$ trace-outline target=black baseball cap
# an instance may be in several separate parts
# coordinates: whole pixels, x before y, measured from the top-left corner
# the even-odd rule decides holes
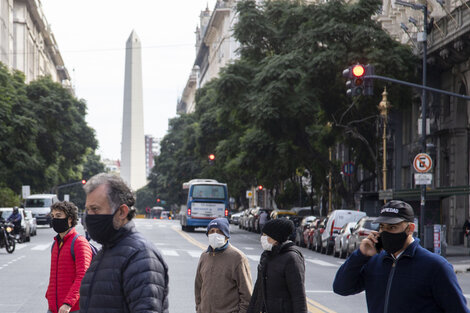
[[[397,200],[392,200],[387,203],[381,208],[379,217],[375,219],[375,223],[394,224],[399,223],[403,221],[414,222],[414,212],[412,207],[407,203],[403,201]]]

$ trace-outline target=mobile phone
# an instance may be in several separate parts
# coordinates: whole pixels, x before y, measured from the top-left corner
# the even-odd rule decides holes
[[[383,247],[382,243],[382,239],[379,235],[379,237],[377,237],[378,242],[376,244],[375,242],[375,247],[377,251],[377,253],[381,253],[379,252],[381,251]]]

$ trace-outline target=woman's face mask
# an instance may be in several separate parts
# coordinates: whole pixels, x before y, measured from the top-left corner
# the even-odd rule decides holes
[[[268,236],[264,235],[262,235],[260,240],[261,242],[262,248],[267,251],[271,251],[273,246],[273,244],[268,242]]]

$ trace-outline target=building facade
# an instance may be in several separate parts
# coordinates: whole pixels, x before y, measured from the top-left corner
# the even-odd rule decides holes
[[[10,69],[22,71],[25,75],[25,79],[27,83],[40,77],[49,75],[53,80],[60,83],[65,87],[71,87],[69,74],[65,66],[56,41],[44,14],[39,0],[0,0],[0,61]]]
[[[230,62],[238,57],[237,50],[240,44],[233,38],[233,28],[237,21],[237,17],[235,7],[238,0],[218,0],[212,12],[208,8],[200,13],[200,24],[196,29],[196,58],[182,95],[177,104],[177,113],[190,113],[195,111],[195,94],[197,89],[203,86],[212,79],[218,76],[220,70]]]
[[[159,142],[162,140],[149,135],[145,135],[145,142],[146,164],[146,174],[148,178],[151,174],[151,170],[155,165],[155,157],[159,155],[160,147]]]

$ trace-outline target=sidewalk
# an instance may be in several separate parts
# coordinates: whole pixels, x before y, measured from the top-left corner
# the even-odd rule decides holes
[[[453,246],[449,244],[446,249],[446,258],[454,267],[455,273],[460,273],[470,271],[470,248],[466,247],[463,245],[457,245]]]

